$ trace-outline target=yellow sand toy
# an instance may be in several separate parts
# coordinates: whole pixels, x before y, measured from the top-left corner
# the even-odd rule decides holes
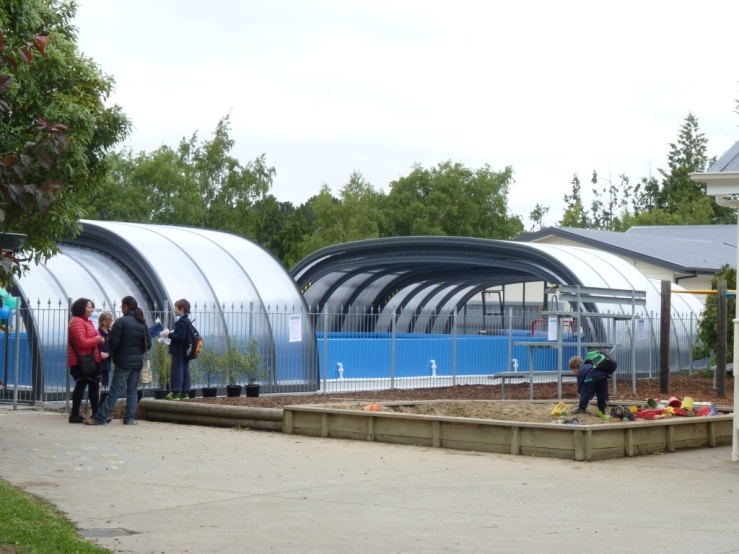
[[[567,415],[569,409],[568,405],[562,402],[559,402],[555,407],[552,412],[553,417],[554,416],[561,417]]]

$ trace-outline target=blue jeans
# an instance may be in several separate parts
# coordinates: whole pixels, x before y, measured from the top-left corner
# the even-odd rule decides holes
[[[93,419],[99,425],[104,425],[118,398],[125,386],[126,392],[126,408],[123,420],[124,423],[133,423],[138,399],[137,397],[138,379],[140,370],[126,369],[115,368],[113,375],[113,380],[108,395],[103,403],[99,408]]]

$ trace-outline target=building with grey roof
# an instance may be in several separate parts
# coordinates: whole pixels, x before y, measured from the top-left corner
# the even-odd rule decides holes
[[[701,290],[710,289],[712,276],[724,265],[735,265],[737,253],[737,233],[735,225],[687,225],[683,226],[655,226],[633,227],[624,233],[567,227],[549,227],[537,232],[524,235],[515,240],[523,242],[577,246],[605,251],[617,255],[652,279],[669,280],[691,290]]]

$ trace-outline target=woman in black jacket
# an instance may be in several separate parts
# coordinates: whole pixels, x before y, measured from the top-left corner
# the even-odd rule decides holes
[[[127,425],[133,425],[137,402],[137,393],[139,373],[143,365],[144,354],[152,347],[145,318],[135,299],[131,296],[125,296],[122,301],[121,310],[124,315],[116,320],[110,332],[109,339],[109,344],[114,366],[113,381],[105,401],[94,416],[85,420],[87,425],[104,425],[117,400],[122,389],[126,387],[126,407],[123,423]]]

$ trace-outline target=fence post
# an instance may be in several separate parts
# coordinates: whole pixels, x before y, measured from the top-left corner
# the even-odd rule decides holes
[[[669,394],[670,358],[671,304],[671,281],[661,280],[661,308],[659,357],[660,373],[660,393],[665,394]]]
[[[691,310],[690,317],[690,332],[689,337],[695,337],[694,326],[694,314]],[[695,369],[694,364],[693,352],[691,343],[690,356],[689,375],[693,374]]]
[[[717,364],[715,374],[715,387],[719,398],[726,398],[726,368],[727,346],[727,327],[728,323],[726,294],[727,290],[727,283],[725,279],[719,279],[717,283],[717,343],[716,347],[717,357]]]
[[[326,391],[327,383],[328,361],[328,306],[324,304],[324,311],[323,336],[323,385],[322,387],[325,394]]]
[[[655,313],[652,311],[650,314],[650,320],[651,342],[651,346],[648,350],[649,354],[649,378],[652,379],[653,377],[653,356],[654,352],[657,352],[657,356],[659,361],[658,345],[657,338],[657,334],[654,328]]]
[[[16,307],[15,322],[15,352],[14,375],[13,409],[14,410],[18,410],[18,388],[20,372],[20,311],[22,307],[22,297],[19,297]],[[6,387],[7,383],[5,383]]]
[[[71,414],[70,399],[70,380],[68,376],[65,380],[65,410],[67,414]],[[74,300],[70,297],[68,298],[66,327],[63,331],[67,337],[67,340],[70,340],[68,336],[68,332],[69,322],[71,319],[71,307]],[[38,394],[34,391],[34,395],[38,399]],[[66,348],[65,350],[65,367],[66,365]],[[35,388],[35,382],[34,385]]]
[[[453,332],[452,341],[453,339],[452,348],[453,346],[452,355],[452,385],[456,385],[457,367],[457,355],[458,351],[457,336],[457,319],[458,313],[457,308],[455,305],[453,316]]]
[[[390,388],[394,388],[394,384],[396,371],[396,327],[397,309],[393,309],[393,313],[391,331],[391,384]]]
[[[513,312],[513,308],[509,306],[508,331],[508,355],[506,367],[505,371],[510,371],[512,366],[513,354],[513,341],[512,328]]]

